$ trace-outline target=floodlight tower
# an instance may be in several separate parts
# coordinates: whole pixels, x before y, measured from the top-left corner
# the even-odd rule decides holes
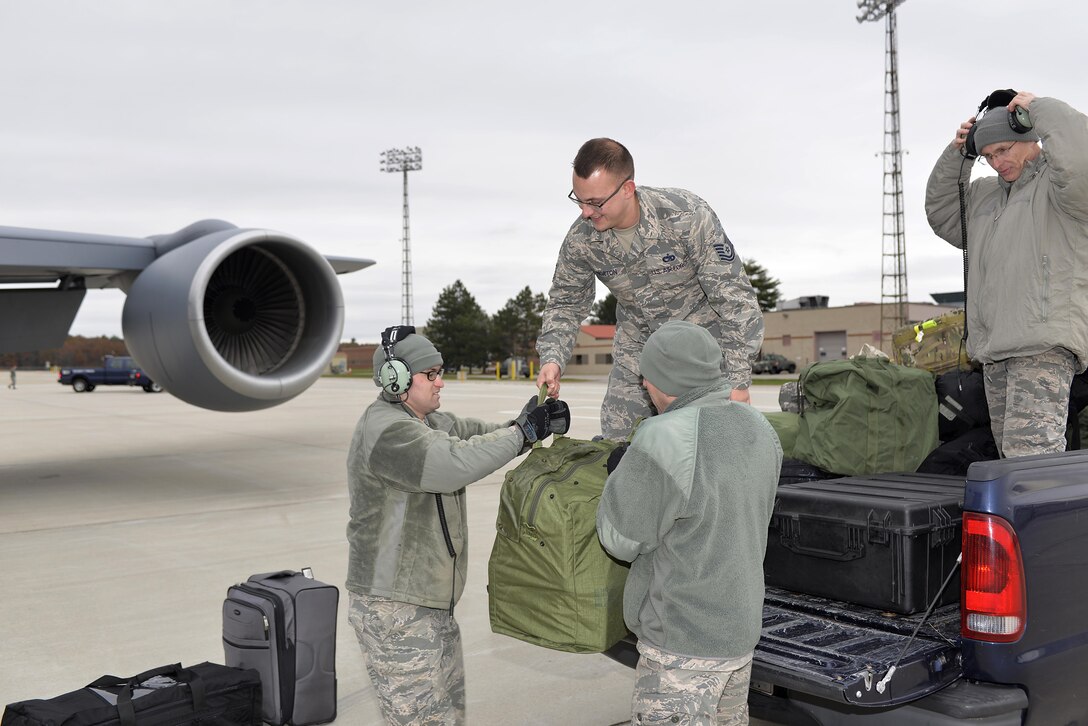
[[[905,230],[903,200],[902,155],[899,114],[899,92],[897,71],[896,8],[906,0],[858,0],[858,23],[885,18],[886,32],[884,140],[883,145],[883,235],[881,289],[881,348],[885,340],[890,343],[893,332],[907,322],[907,270],[905,250]]]
[[[406,147],[402,149],[391,149],[381,152],[381,171],[390,173],[401,172],[403,176],[403,208],[402,267],[402,324],[413,325],[412,281],[410,248],[409,219],[408,172],[422,169],[422,156],[420,147]]]

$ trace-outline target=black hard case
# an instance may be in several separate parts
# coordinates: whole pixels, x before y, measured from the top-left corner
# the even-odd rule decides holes
[[[904,614],[926,610],[947,576],[954,569],[961,547],[961,518],[965,483],[962,477],[910,473],[841,478],[780,484],[770,525],[764,568],[766,585]],[[956,602],[960,596],[958,571],[942,592],[938,605]]]
[[[143,724],[170,726],[205,724],[223,726],[261,726],[261,685],[258,673],[206,662],[187,668],[175,664],[161,667],[130,677],[102,676],[84,688],[49,699],[33,699],[10,704],[5,708],[0,724],[7,726],[136,726]]]
[[[336,622],[339,592],[336,587],[316,580],[299,572],[285,571],[253,575],[245,582],[229,587],[223,606],[223,637],[225,661],[228,665],[256,669],[260,674],[264,693],[262,711],[264,721],[273,725],[290,724],[297,726],[326,723],[335,719],[337,710],[337,689],[335,669]]]

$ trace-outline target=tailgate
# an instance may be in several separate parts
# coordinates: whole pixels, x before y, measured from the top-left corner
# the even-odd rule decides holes
[[[763,616],[762,636],[756,648],[752,674],[752,689],[767,691],[773,686],[780,686],[834,701],[862,706],[890,706],[912,701],[938,690],[961,677],[958,605],[936,608],[911,642],[910,636],[924,615],[900,615],[767,587]],[[890,679],[883,683],[890,667],[898,661],[897,670]]]

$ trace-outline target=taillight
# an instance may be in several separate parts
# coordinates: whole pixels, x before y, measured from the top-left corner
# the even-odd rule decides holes
[[[963,537],[961,583],[961,632],[964,637],[993,642],[1009,642],[1017,640],[1023,633],[1026,620],[1026,602],[1023,564],[1017,537],[1010,524],[1001,517],[965,512],[963,516]]]

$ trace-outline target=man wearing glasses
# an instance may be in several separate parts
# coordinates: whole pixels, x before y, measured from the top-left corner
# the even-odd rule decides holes
[[[617,327],[612,349],[613,366],[601,412],[601,428],[604,438],[625,440],[638,419],[652,414],[651,401],[641,384],[638,357],[649,335],[669,320],[686,320],[706,328],[723,349],[722,369],[734,400],[748,401],[752,362],[762,343],[764,327],[755,292],[744,272],[740,258],[708,203],[686,190],[635,186],[633,157],[623,145],[606,137],[585,142],[573,162],[573,188],[568,198],[581,209],[561,247],[537,344],[542,367],[536,383],[548,386],[548,395],[558,396],[562,371],[569,360],[581,322],[591,310],[599,278],[617,299]]]
[[[535,395],[515,420],[495,424],[439,411],[444,359],[430,341],[406,325],[387,329],[374,355],[375,382],[383,391],[365,410],[355,430],[347,461],[350,502],[348,579],[349,618],[362,649],[383,716],[389,724],[465,724],[465,688],[461,637],[453,613],[467,577],[467,516],[465,488],[511,461],[536,441],[569,428],[569,412],[564,402],[550,400],[539,406]]]
[[[988,102],[1000,93],[1013,99],[961,124],[952,143],[944,150],[931,173],[926,190],[926,216],[935,233],[958,249],[967,244],[967,354],[982,365],[992,430],[998,450],[1005,457],[1064,451],[1071,380],[1088,365],[1088,117],[1061,101],[1008,90],[991,94]],[[968,148],[998,173],[971,181]],[[1027,131],[1022,117],[1014,115],[1018,108],[1027,112]]]

